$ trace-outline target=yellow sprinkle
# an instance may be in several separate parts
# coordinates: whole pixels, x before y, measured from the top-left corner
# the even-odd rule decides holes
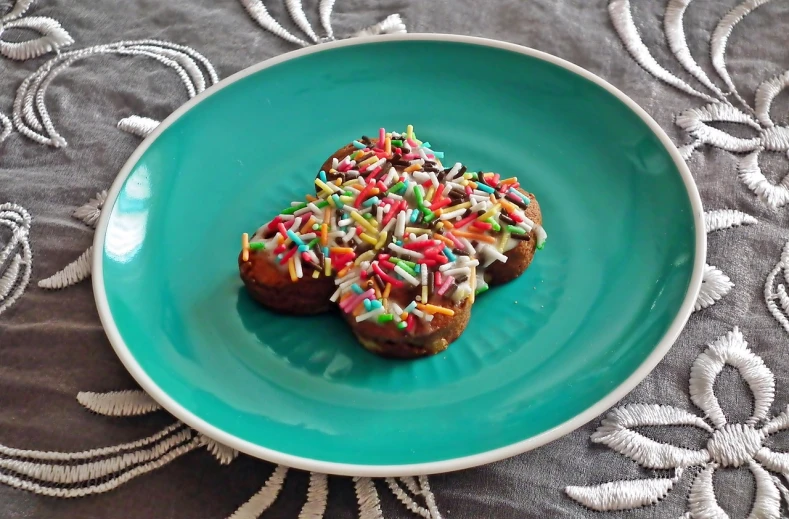
[[[375,249],[378,250],[382,248],[385,245],[388,234],[386,231],[385,231],[380,234],[380,235],[378,240],[375,246]]]
[[[464,178],[464,179],[459,182],[460,185],[464,187],[470,184],[468,180]]]
[[[407,139],[413,139],[413,126],[411,125],[407,125],[406,133]]]
[[[386,286],[383,292],[383,298],[386,299],[389,297],[391,290],[392,286],[391,283],[389,283],[387,282]]]
[[[498,204],[495,205],[490,209],[482,215],[477,218],[478,221],[483,221],[483,222],[489,218],[493,217],[496,214],[501,210],[501,204],[496,203]]]
[[[374,235],[378,235],[378,230],[368,221],[359,213],[355,211],[351,212],[351,217],[356,221],[364,228]],[[373,241],[373,245],[376,243]]]
[[[320,187],[322,191],[329,195],[333,194],[334,191],[325,183],[323,182],[318,178],[315,179],[315,184]]]
[[[472,204],[471,204],[470,200],[466,202],[445,208],[444,209],[446,213],[450,213],[460,209],[470,208]]]
[[[337,170],[333,168],[332,167],[329,171],[330,175],[331,174],[337,173]]]
[[[385,148],[384,150],[387,155],[391,155],[392,151],[391,150],[391,134],[387,134],[386,140],[385,143]]]
[[[365,166],[373,163],[379,160],[377,156],[373,155],[373,156],[358,164],[358,166]]]
[[[427,285],[422,285],[422,289],[421,293],[422,301],[427,301],[428,299],[428,289]]]
[[[249,261],[249,238],[248,233],[242,233],[242,261]]]
[[[333,197],[328,197],[326,200],[332,208],[336,208],[336,205],[334,200]]]
[[[359,266],[362,262],[371,260],[375,257],[375,253],[372,251],[367,251],[359,256],[354,262],[354,266]]]
[[[418,303],[416,307],[426,313],[433,314],[441,314],[450,316],[454,316],[455,312],[450,309],[430,304],[424,304]]]
[[[344,186],[350,186],[354,184],[358,184],[358,178],[355,178],[351,179],[342,184]]]
[[[425,196],[425,199],[428,201],[432,201],[435,193],[435,187],[431,185],[431,186],[428,190]]]
[[[314,270],[312,276],[315,280],[316,279],[320,276],[320,272],[318,270]]]
[[[410,234],[411,233],[418,235],[424,234],[428,234],[432,231],[430,229],[422,228],[409,227],[405,227],[405,232]]]
[[[502,234],[498,245],[497,248],[499,252],[504,253],[506,247],[510,237],[510,233],[509,233],[505,231]]]
[[[371,236],[365,233],[363,233],[358,237],[364,241],[368,243],[373,246],[377,245],[376,239]]]
[[[322,246],[326,246],[328,243],[328,227],[326,223],[321,224],[321,242]]]
[[[288,262],[288,269],[291,279],[292,282],[296,282],[298,279],[295,269],[295,261],[293,257],[291,257]]]
[[[439,221],[435,226],[436,230],[440,230],[444,227],[444,223],[443,221]],[[443,210],[442,213],[443,215]]]
[[[331,275],[332,265],[331,258],[326,256],[325,261],[325,274],[327,277]]]
[[[340,186],[342,182],[342,179],[340,178],[338,178],[333,181],[333,182],[335,185]]]
[[[344,254],[353,253],[353,249],[349,247],[331,247],[329,250],[334,253],[339,254]]]
[[[419,170],[423,169],[421,168],[423,167],[419,164],[413,164],[409,166],[403,171],[407,172],[411,172]]]

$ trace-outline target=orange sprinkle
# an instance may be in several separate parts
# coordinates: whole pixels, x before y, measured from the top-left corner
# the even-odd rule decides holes
[[[444,227],[450,229],[454,228],[454,225],[448,220],[444,220],[439,223],[442,223]]]
[[[345,276],[350,269],[352,265],[353,264],[350,264],[345,267],[339,272],[338,271],[337,277],[341,277]]]
[[[248,233],[242,233],[242,261],[246,262],[249,261],[249,238]]]
[[[467,238],[473,240],[481,241],[487,243],[495,244],[496,240],[492,237],[487,235],[469,232],[457,230],[453,231],[455,236]]]
[[[285,241],[285,238],[280,234],[277,235],[278,245],[282,245]]]
[[[326,246],[328,243],[328,225],[324,222],[321,226],[321,242],[322,246]]]
[[[517,209],[515,205],[503,199],[498,200],[498,202],[508,211],[506,212],[512,213],[516,211]]]
[[[389,133],[386,138],[384,151],[385,150],[386,155],[390,155],[392,154],[391,145],[391,136]]]
[[[389,297],[391,290],[392,286],[391,283],[387,283],[383,293],[383,298],[386,299]]]
[[[315,222],[315,220],[314,216],[310,216],[310,218],[300,230],[300,234],[305,234],[308,230],[312,228],[312,226]]]
[[[372,283],[374,291],[375,291],[376,297],[378,300],[382,299],[382,294],[377,283],[373,280],[373,283]]]
[[[288,261],[288,269],[291,279],[292,282],[297,282],[298,278],[296,274],[295,267],[295,262],[293,257],[291,257]]]
[[[471,187],[472,189],[476,189],[477,188],[477,184],[474,182],[470,180],[469,180],[467,185]]]
[[[407,320],[408,314],[409,313],[403,312],[400,317],[403,321]]]
[[[500,181],[501,184],[504,185],[508,185],[513,184],[518,182],[517,177],[512,177]]]
[[[424,304],[418,303],[416,307],[427,313],[434,314],[441,314],[450,316],[454,316],[455,312],[450,309],[430,304]]]
[[[422,169],[422,166],[419,164],[414,164],[409,166],[403,171],[408,172],[410,172],[417,171]]]
[[[437,239],[443,242],[448,246],[451,248],[454,247],[454,242],[453,242],[448,238],[442,235],[438,234],[434,234],[432,238]]]
[[[334,184],[338,186],[340,186],[342,183],[342,179],[340,178],[338,178],[334,180]]]
[[[309,202],[313,202],[318,200],[318,198],[312,195],[306,195],[306,200]]]
[[[346,254],[353,253],[354,251],[355,250],[349,247],[331,247],[329,250],[334,253],[339,254]]]

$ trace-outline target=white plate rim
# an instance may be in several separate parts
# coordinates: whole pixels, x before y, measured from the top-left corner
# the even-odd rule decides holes
[[[669,350],[680,334],[693,310],[702,282],[703,269],[706,259],[706,235],[701,198],[691,173],[674,144],[655,120],[625,94],[598,76],[570,62],[546,53],[516,44],[478,37],[441,34],[412,33],[358,38],[322,44],[285,53],[235,73],[185,103],[164,120],[138,147],[124,164],[109,191],[96,229],[92,262],[92,285],[100,319],[111,345],[127,370],[146,392],[167,411],[194,429],[219,442],[249,455],[297,469],[337,475],[367,477],[393,477],[442,473],[465,469],[498,461],[536,448],[561,437],[584,425],[617,403],[651,372]],[[671,325],[650,354],[626,380],[594,404],[572,418],[542,433],[508,445],[473,455],[431,462],[394,465],[365,465],[323,461],[292,455],[258,445],[226,432],[196,416],[172,398],[155,383],[141,367],[129,350],[115,324],[108,302],[104,285],[102,253],[111,211],[124,182],[142,155],[159,135],[190,109],[220,90],[248,76],[280,63],[318,52],[343,47],[375,43],[384,41],[439,41],[469,44],[506,50],[539,59],[564,68],[600,86],[616,97],[644,121],[670,154],[681,176],[691,204],[695,226],[695,259],[690,283],[682,304]]]

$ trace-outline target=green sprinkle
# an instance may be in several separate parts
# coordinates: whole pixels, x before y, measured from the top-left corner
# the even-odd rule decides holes
[[[386,191],[387,194],[394,192],[404,187],[405,187],[405,183],[401,181],[395,184]]]
[[[372,214],[370,213],[367,213],[363,214],[363,216],[365,219],[370,220],[374,218]]]
[[[316,237],[316,238],[311,241],[307,244],[308,249],[310,249],[314,247],[320,240],[320,239]]]
[[[487,222],[491,224],[492,228],[495,232],[497,232],[501,231],[501,227],[498,222],[497,222],[491,217],[486,220]]]
[[[545,242],[543,242],[543,243],[537,246],[537,250],[543,250],[544,246],[545,246]]]
[[[432,212],[428,210],[425,214],[424,221],[425,223],[429,223],[430,222],[436,218],[436,215]]]
[[[401,260],[394,258],[389,259],[394,262],[402,268],[408,273],[413,276],[416,277],[417,275],[416,271],[403,260]],[[407,263],[410,263],[415,266],[415,264],[410,262]]]
[[[249,244],[249,249],[255,251],[260,250],[264,250],[266,245],[262,242],[253,242]]]
[[[407,327],[407,323],[405,321],[401,321],[397,324],[397,328],[400,329],[404,329]]]
[[[326,200],[325,200],[323,200],[319,202],[315,205],[319,208],[324,208],[330,205],[329,204]]]
[[[526,231],[520,227],[511,225],[507,225],[507,229],[510,233],[519,234],[521,235],[526,234]]]
[[[476,295],[480,294],[488,290],[489,288],[488,284],[481,286],[476,289],[475,294]]]
[[[380,323],[384,323],[388,322],[393,321],[394,317],[392,314],[381,314],[378,318],[378,322]]]
[[[421,209],[423,207],[424,203],[422,192],[420,187],[418,186],[413,190],[418,205]]]
[[[392,140],[391,143],[393,146],[398,147],[402,147],[403,145],[403,141],[401,140]]]
[[[289,215],[294,213],[299,210],[304,208],[307,207],[307,203],[302,203],[296,206],[292,206],[285,210],[280,213],[283,214]]]

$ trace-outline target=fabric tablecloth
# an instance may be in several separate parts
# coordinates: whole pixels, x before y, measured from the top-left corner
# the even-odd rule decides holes
[[[753,510],[760,517],[778,517],[785,508],[789,461],[787,428],[789,303],[784,287],[789,270],[787,215],[789,158],[789,95],[779,93],[789,81],[789,3],[779,0],[665,1],[501,0],[491,1],[337,0],[330,18],[336,38],[346,37],[397,12],[408,31],[476,35],[522,44],[567,59],[606,79],[644,107],[682,148],[701,192],[710,229],[705,299],[659,367],[609,414],[542,448],[489,466],[429,477],[430,489],[417,499],[422,516],[435,518],[618,517],[743,517]],[[114,446],[146,438],[174,422],[165,412],[142,413],[129,402],[140,395],[116,397],[140,416],[112,416],[103,408],[116,398],[92,394],[137,389],[105,338],[87,280],[57,291],[37,286],[83,255],[92,242],[93,230],[72,213],[83,205],[82,218],[90,221],[91,198],[108,187],[141,138],[117,128],[119,121],[132,115],[160,121],[189,98],[182,79],[167,64],[144,53],[92,53],[60,69],[42,96],[49,118],[40,130],[24,121],[22,82],[60,53],[119,42],[159,40],[189,47],[207,58],[220,78],[299,46],[261,27],[260,2],[251,0],[104,1],[19,0],[0,2],[0,39],[0,113],[21,119],[0,147],[0,205],[0,237],[0,291],[0,517],[165,519],[229,517],[269,481],[274,466],[242,455],[231,461],[201,445],[107,491],[66,500],[79,489],[115,486],[114,478],[163,455],[166,448],[111,471],[100,463],[124,449],[75,456],[60,454]],[[375,487],[384,518],[416,517],[390,492],[388,482],[329,477],[325,492],[318,477],[312,491],[314,508],[302,510],[311,480],[307,473],[289,471],[279,496],[263,517],[275,518],[320,517],[324,501],[326,518],[352,518],[360,515],[356,492]],[[285,0],[266,0],[267,13],[292,35],[310,41],[288,13]],[[55,285],[87,275],[80,261],[44,285]],[[304,0],[303,9],[321,39],[318,1]],[[253,510],[276,492],[270,488],[233,517],[254,517]],[[363,519],[379,517],[376,505],[361,498]],[[399,29],[398,19],[389,19],[382,32]],[[41,136],[38,143],[18,127]],[[33,218],[28,232],[23,209]],[[43,41],[13,46],[39,36]]]

